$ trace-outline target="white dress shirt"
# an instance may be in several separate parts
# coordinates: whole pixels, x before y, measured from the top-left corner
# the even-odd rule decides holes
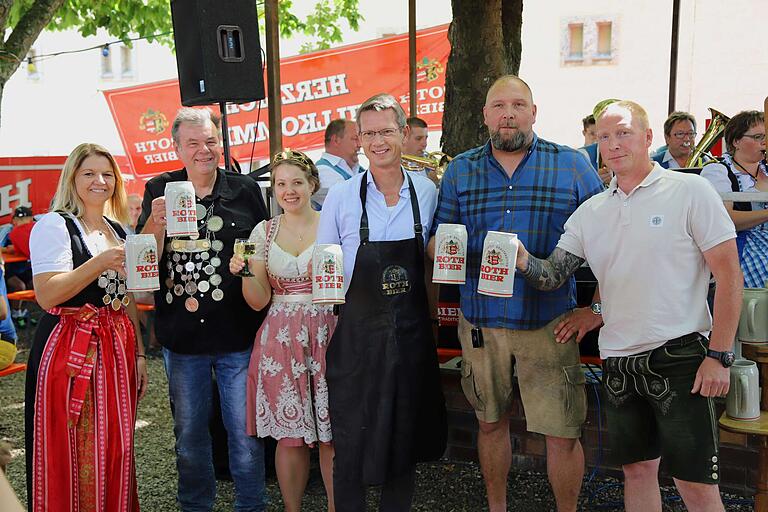
[[[362,178],[367,177],[367,193],[366,208],[369,224],[369,241],[392,241],[412,238],[414,234],[414,222],[407,179],[403,181],[398,202],[394,207],[388,207],[383,194],[378,190],[370,172],[358,174],[331,189],[326,198],[321,214],[317,236],[317,244],[341,244],[343,253],[345,284],[345,290],[350,286],[360,240],[359,232],[362,209],[359,192]],[[410,174],[417,195],[425,246],[428,241],[430,229],[437,202],[437,190],[431,180],[418,175]]]

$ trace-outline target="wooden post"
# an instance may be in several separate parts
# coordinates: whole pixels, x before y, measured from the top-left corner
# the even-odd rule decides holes
[[[410,106],[410,116],[414,118],[417,114],[416,79],[416,0],[408,0],[409,14],[409,84]]]
[[[282,150],[282,127],[280,77],[279,25],[278,8],[278,0],[265,0],[266,59],[268,89],[267,93],[268,105],[269,138],[270,158]]]
[[[668,115],[675,111],[676,97],[677,68],[678,58],[679,25],[680,11],[680,0],[673,0],[672,24],[671,43],[670,65],[669,82]]]

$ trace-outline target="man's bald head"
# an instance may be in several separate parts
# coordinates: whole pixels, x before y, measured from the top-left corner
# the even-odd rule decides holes
[[[488,103],[489,99],[499,87],[510,84],[520,86],[526,90],[531,104],[533,104],[532,90],[526,82],[517,76],[509,74],[510,75],[503,75],[494,81],[488,90],[486,97],[486,106]]]

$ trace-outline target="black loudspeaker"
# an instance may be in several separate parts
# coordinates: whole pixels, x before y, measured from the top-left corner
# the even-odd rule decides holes
[[[263,99],[265,95],[257,13],[255,0],[171,0],[171,6],[179,81],[182,103],[186,106],[205,105],[223,102],[241,103]]]

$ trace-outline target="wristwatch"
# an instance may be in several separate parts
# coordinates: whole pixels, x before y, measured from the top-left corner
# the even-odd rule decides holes
[[[592,304],[590,308],[593,314],[598,315],[602,315],[602,307],[601,302],[596,302]]]
[[[707,350],[706,356],[717,360],[721,363],[723,367],[728,368],[732,366],[735,360],[735,354],[730,351],[721,351]]]

